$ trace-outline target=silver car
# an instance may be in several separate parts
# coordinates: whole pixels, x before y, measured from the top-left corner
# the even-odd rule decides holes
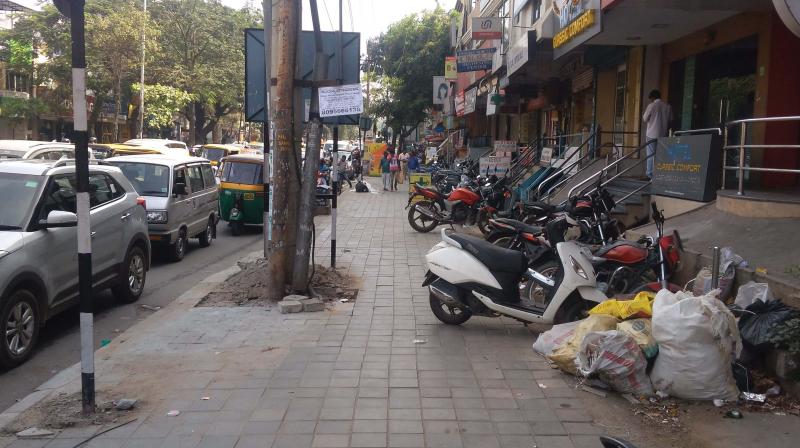
[[[78,301],[78,285],[76,191],[75,167],[66,160],[56,161],[0,161],[0,190],[3,194],[3,204],[0,208],[0,365],[11,367],[20,364],[30,357],[41,327],[46,320]],[[89,168],[93,282],[95,291],[111,288],[118,301],[127,303],[136,301],[142,294],[150,261],[150,243],[148,239],[144,199],[140,197],[118,168],[91,163]]]
[[[214,172],[209,161],[202,158],[151,154],[143,155],[113,157],[105,160],[106,163],[119,167],[138,193],[146,199],[150,241],[168,248],[170,258],[174,261],[180,261],[185,255],[189,238],[198,238],[201,247],[208,247],[216,236],[216,225],[218,221],[218,189]]]

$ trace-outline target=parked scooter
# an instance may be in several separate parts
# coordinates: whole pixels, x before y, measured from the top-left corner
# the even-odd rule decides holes
[[[457,325],[466,322],[473,314],[490,317],[508,316],[524,322],[546,324],[569,322],[583,318],[587,310],[608,298],[597,287],[594,272],[586,252],[577,243],[563,242],[556,245],[557,261],[538,271],[530,269],[525,255],[521,252],[498,247],[478,238],[442,229],[442,241],[432,248],[425,257],[429,270],[423,285],[429,287],[431,308],[437,318],[447,324]]]

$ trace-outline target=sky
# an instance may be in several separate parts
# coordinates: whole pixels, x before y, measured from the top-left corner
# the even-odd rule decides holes
[[[355,31],[361,33],[361,53],[365,54],[367,40],[378,35],[386,30],[390,24],[399,20],[409,14],[419,12],[426,9],[435,9],[437,0],[342,0],[344,12],[343,17],[343,23],[344,31]],[[322,31],[329,31],[338,30],[338,0],[317,0]],[[303,30],[312,30],[309,1],[303,0]],[[225,4],[232,7],[239,8],[245,4],[247,0],[220,0]],[[439,4],[446,9],[452,8],[455,4],[455,0],[438,0]],[[253,0],[252,3],[257,7],[261,8],[261,0]]]

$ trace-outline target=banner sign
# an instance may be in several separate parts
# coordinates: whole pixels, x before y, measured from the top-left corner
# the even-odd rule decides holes
[[[363,100],[361,84],[351,84],[342,86],[328,87],[321,87],[318,89],[319,93],[319,101],[320,117],[327,117],[345,115],[361,114],[363,111]]]
[[[511,166],[511,157],[486,156],[479,159],[479,169],[480,175],[488,177],[494,175],[498,177],[505,177]]]
[[[455,98],[454,105],[456,116],[461,117],[465,114],[465,96],[464,91],[459,91]]]
[[[493,56],[497,48],[484,48],[486,49],[465,50],[456,52],[457,62],[457,70],[459,73],[464,72],[469,72],[483,70],[491,70],[492,66]]]
[[[551,162],[553,152],[553,148],[545,147],[546,148],[542,148],[540,160],[540,165],[543,166],[549,166]]]
[[[528,31],[515,42],[509,49],[506,56],[507,74],[506,76],[510,76],[521,68],[530,60],[534,57],[536,46],[536,31]]]
[[[516,152],[517,146],[515,141],[507,140],[495,140],[494,145],[495,154],[509,152],[507,153]]]
[[[555,25],[555,32],[552,43],[554,60],[559,58],[582,43],[601,32],[602,28],[602,13],[599,0],[554,0],[553,5],[553,11],[559,20]]]
[[[472,40],[477,40],[502,39],[502,19],[499,17],[472,17]]]
[[[445,58],[445,63],[444,76],[446,80],[457,80],[458,75],[457,64],[457,60],[455,56],[449,56]]]
[[[433,105],[443,105],[447,100],[449,92],[449,82],[445,80],[445,76],[433,76]]]
[[[477,100],[477,88],[473,88],[465,92],[464,99],[464,115],[475,112],[476,108]]]

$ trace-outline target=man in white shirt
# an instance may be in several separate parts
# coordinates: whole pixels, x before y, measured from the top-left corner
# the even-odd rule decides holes
[[[646,125],[646,137],[648,141],[654,139],[666,136],[669,128],[669,123],[673,120],[671,107],[666,103],[661,100],[661,93],[657,90],[652,90],[648,97],[651,101],[647,107],[643,115],[643,120]],[[654,159],[657,144],[655,141],[647,146],[647,162],[646,175],[651,179],[653,175]]]

